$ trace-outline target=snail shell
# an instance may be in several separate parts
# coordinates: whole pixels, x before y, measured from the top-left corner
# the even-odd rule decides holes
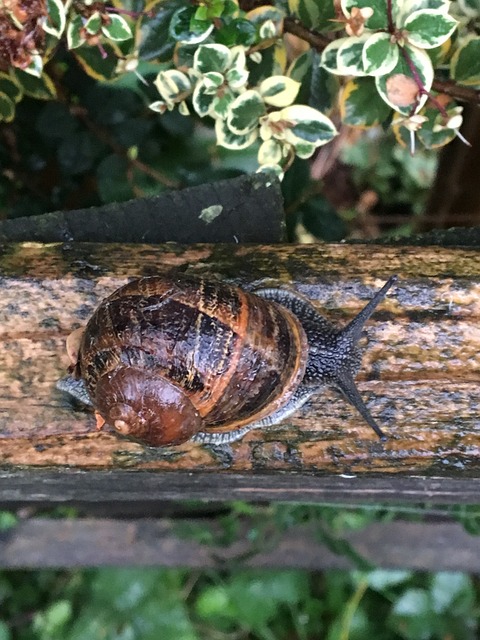
[[[298,318],[280,305],[224,283],[184,276],[143,278],[123,286],[101,304],[90,319],[81,340],[75,375],[83,380],[97,412],[120,433],[138,438],[151,445],[177,444],[186,440],[202,429],[226,431],[260,420],[288,403],[304,376],[308,351],[306,334]]]

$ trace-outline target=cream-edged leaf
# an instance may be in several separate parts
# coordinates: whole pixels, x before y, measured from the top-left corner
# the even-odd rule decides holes
[[[415,12],[407,17],[403,25],[403,30],[407,32],[406,38],[410,44],[425,49],[430,49],[441,45],[450,37],[457,27],[458,23],[453,17],[448,14],[432,9],[424,9]]]
[[[265,141],[260,145],[258,153],[258,161],[260,165],[273,164],[279,164],[283,157],[283,145],[278,141],[274,139],[269,140]]]
[[[225,120],[217,119],[215,123],[215,131],[218,145],[222,146],[229,149],[238,150],[246,148],[255,142],[258,136],[258,129],[254,129],[244,135],[239,135],[232,132]]]
[[[316,147],[323,145],[332,140],[338,133],[332,121],[326,116],[312,107],[304,105],[293,105],[283,109],[279,113],[279,117],[288,124],[284,132],[283,138],[294,146],[300,143],[308,142],[312,144]]]
[[[338,75],[343,75],[343,71],[340,70],[338,64],[338,51],[340,48],[349,38],[340,38],[328,44],[322,52],[320,59],[320,66],[322,67],[331,73]]]
[[[396,44],[391,42],[390,34],[386,33],[380,32],[370,36],[363,46],[362,55],[363,68],[366,74],[375,76],[378,75],[384,75],[390,72],[397,64],[399,55],[399,48]]]
[[[259,85],[259,91],[264,101],[268,104],[278,107],[285,107],[293,103],[297,95],[301,85],[301,83],[285,76],[277,75],[266,79]]]
[[[364,46],[370,36],[369,34],[363,34],[362,36],[346,38],[337,51],[337,66],[341,75],[365,76],[366,74],[363,67],[363,61],[362,56]]]
[[[58,38],[60,38],[66,26],[66,12],[64,4],[59,0],[47,0],[47,15],[42,26],[45,32]]]
[[[231,58],[230,50],[226,46],[219,44],[205,44],[200,46],[199,46],[195,52],[193,60],[193,68],[201,73],[214,72],[223,73],[229,66]]]
[[[232,132],[238,135],[244,135],[253,129],[258,127],[259,119],[265,112],[265,104],[260,94],[254,90],[248,90],[237,97],[231,104],[227,118],[228,126]]]
[[[420,93],[419,84],[404,56],[400,55],[398,62],[389,74],[375,77],[375,82],[378,92],[387,104],[403,115],[411,115],[412,110],[418,111],[428,99],[427,93],[431,88],[434,77],[434,71],[430,58],[424,50],[409,46],[404,46],[405,53],[415,68],[416,74],[421,81],[424,92]]]

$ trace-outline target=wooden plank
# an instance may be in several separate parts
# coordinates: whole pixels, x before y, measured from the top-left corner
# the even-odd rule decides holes
[[[451,478],[461,481],[467,494],[478,488],[480,448],[480,256],[475,250],[328,245],[316,246],[280,246],[172,245],[152,246],[68,244],[45,245],[26,243],[3,245],[0,250],[0,464],[7,469],[50,467],[76,469],[174,471],[248,474],[252,471],[267,473],[295,472],[296,497],[283,485],[284,499],[302,499],[303,486],[308,497],[308,473],[325,476],[353,475],[357,480],[373,475],[432,476],[445,480],[448,495]],[[95,432],[93,416],[77,408],[55,389],[55,382],[65,371],[64,338],[74,328],[83,324],[100,300],[130,278],[174,267],[198,273],[208,273],[251,287],[272,277],[276,282],[291,283],[336,323],[346,323],[390,274],[399,273],[399,283],[368,325],[366,350],[358,382],[371,410],[391,437],[383,444],[336,393],[327,389],[283,425],[248,434],[241,442],[219,448],[188,444],[166,450],[152,450],[122,439],[109,431]],[[202,476],[203,495],[209,497],[208,475]],[[187,489],[186,499],[196,493]],[[462,493],[456,484],[454,494]]]
[[[290,502],[361,504],[385,502],[395,503],[406,502],[441,504],[463,503],[478,504],[480,484],[478,477],[468,474],[452,477],[447,475],[430,477],[401,474],[361,474],[353,475],[290,472],[286,473],[265,472],[261,469],[240,474],[229,472],[227,463],[224,470],[216,472],[137,470],[129,457],[115,459],[119,468],[114,470],[76,469],[67,466],[47,470],[36,467],[0,469],[0,505],[7,509],[21,505],[49,504],[118,505],[120,511],[128,513],[128,505],[136,502],[151,503],[156,509],[159,501],[174,501],[191,500],[203,502],[239,500],[261,502],[285,501]],[[151,508],[145,508],[145,513],[149,513]]]
[[[8,569],[32,569],[50,567],[127,566],[155,566],[224,569],[227,564],[257,568],[300,568],[310,570],[346,569],[355,568],[350,559],[335,554],[320,542],[313,526],[295,526],[278,536],[251,544],[244,533],[227,546],[201,544],[178,533],[176,522],[166,519],[123,520],[103,519],[54,520],[35,518],[18,522],[14,528],[0,534],[0,567]],[[351,531],[342,536],[366,560],[378,567],[436,571],[461,571],[480,574],[480,537],[468,535],[461,526],[452,522],[420,523],[398,522],[372,524],[359,531]],[[219,527],[206,521],[187,521],[183,523],[183,531],[188,524],[218,533]]]

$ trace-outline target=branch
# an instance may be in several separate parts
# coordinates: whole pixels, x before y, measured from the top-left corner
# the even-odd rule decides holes
[[[310,44],[316,51],[321,52],[326,46],[332,42],[331,38],[306,27],[298,20],[292,17],[288,17],[284,19],[284,32],[293,34]],[[435,79],[432,86],[433,90],[447,95],[460,101],[480,105],[480,91],[463,85],[458,84],[453,80],[445,80]]]
[[[443,80],[435,79],[432,85],[432,89],[440,93],[442,93],[461,101],[473,104],[480,105],[480,90],[473,89],[473,88],[458,84],[453,80]]]
[[[322,51],[326,46],[332,42],[332,38],[330,38],[306,27],[298,20],[292,17],[286,17],[283,24],[284,32],[290,33],[300,38],[309,43],[312,47],[318,51]]]

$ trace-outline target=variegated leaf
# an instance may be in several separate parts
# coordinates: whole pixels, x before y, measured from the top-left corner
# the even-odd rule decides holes
[[[231,61],[230,50],[226,46],[219,44],[206,44],[198,47],[195,53],[193,61],[193,68],[201,73],[214,72],[222,73],[229,67],[230,59]]]
[[[66,12],[64,4],[59,0],[47,0],[47,15],[43,25],[44,31],[58,38],[60,38],[66,26]]]
[[[410,67],[401,51],[397,64],[391,72],[383,76],[376,76],[375,81],[377,89],[383,100],[395,110],[405,115],[409,115],[413,109],[418,111],[426,101],[428,97],[426,93],[420,94],[420,89]],[[404,50],[422,83],[422,87],[425,92],[429,91],[432,85],[434,74],[433,66],[428,55],[424,50],[405,45]]]
[[[425,49],[433,48],[441,45],[450,37],[457,27],[458,24],[456,20],[448,14],[432,9],[425,9],[415,12],[407,17],[402,28],[408,32],[407,36],[408,42],[412,45]]]
[[[254,129],[244,135],[239,135],[232,132],[225,120],[217,119],[215,123],[215,133],[216,131],[217,144],[229,149],[240,150],[248,147],[254,143],[258,136],[258,129]]]
[[[293,103],[298,93],[300,87],[300,83],[285,76],[272,76],[261,83],[259,87],[259,91],[264,101],[268,104],[278,107],[284,107]]]
[[[245,135],[253,129],[258,127],[259,118],[265,113],[265,105],[261,95],[256,90],[248,90],[237,97],[231,104],[227,119],[228,126],[232,132],[238,135]]]
[[[363,66],[363,60],[362,58],[363,48],[369,37],[369,34],[363,34],[362,36],[345,38],[345,40],[339,48],[337,54],[337,65],[339,70],[342,75],[347,75],[362,76],[366,75]]]
[[[109,24],[104,24],[101,29],[103,34],[111,40],[116,41],[122,41],[127,40],[133,37],[133,34],[131,29],[125,18],[117,14],[111,13],[109,15],[110,20]]]
[[[279,112],[279,116],[284,122],[289,123],[284,132],[283,138],[294,146],[300,143],[307,142],[312,144],[318,147],[332,140],[338,133],[333,123],[328,117],[311,107],[304,105],[293,105],[283,109]]]
[[[363,47],[362,56],[363,67],[366,74],[375,76],[378,75],[384,75],[390,72],[397,64],[399,55],[399,49],[397,45],[391,42],[390,34],[386,33],[380,32],[370,36]]]

